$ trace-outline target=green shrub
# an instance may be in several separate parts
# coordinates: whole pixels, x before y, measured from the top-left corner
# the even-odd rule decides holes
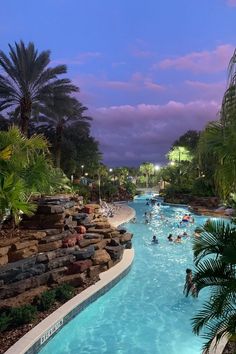
[[[48,291],[44,291],[40,296],[36,296],[33,301],[33,304],[38,307],[36,308],[40,311],[44,311],[49,310],[54,303],[55,301],[55,291],[53,290],[46,290]]]
[[[0,316],[0,332],[2,332],[8,329],[10,326],[12,322],[12,317],[8,314],[4,312]]]
[[[65,302],[71,299],[75,294],[75,288],[67,284],[63,284],[57,288],[55,292],[56,292],[56,299],[61,302]]]
[[[35,319],[37,311],[36,307],[31,305],[24,305],[20,307],[12,308],[10,311],[10,315],[12,318],[12,323],[14,327],[20,326],[20,325],[24,324],[29,323]]]

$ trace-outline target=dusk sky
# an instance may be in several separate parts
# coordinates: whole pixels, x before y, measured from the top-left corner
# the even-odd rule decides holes
[[[123,165],[136,166],[145,161],[156,163],[163,163],[167,152],[174,140],[189,129],[202,129],[208,121],[216,119],[223,93],[226,87],[227,66],[235,47],[236,0],[47,0],[2,0],[0,14],[0,48],[8,53],[8,44],[22,39],[27,43],[32,40],[39,50],[51,49],[52,66],[64,62],[68,67],[68,75],[80,88],[79,98],[89,109],[89,113],[93,118],[92,133],[100,143],[105,163],[109,166],[119,166]]]

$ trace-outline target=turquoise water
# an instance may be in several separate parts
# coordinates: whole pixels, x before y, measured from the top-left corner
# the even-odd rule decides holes
[[[196,226],[205,223],[206,217],[194,216],[196,222],[192,225],[187,225],[181,230],[177,226],[186,209],[167,206],[146,206],[144,200],[137,200],[129,205],[136,209],[137,219],[137,224],[128,223],[125,228],[134,233],[133,243],[135,251],[135,259],[130,273],[108,292],[93,303],[63,328],[39,353],[44,354],[139,354],[201,354],[202,339],[192,334],[190,319],[201,304],[206,294],[201,294],[199,299],[187,298],[183,295],[186,268],[193,268],[192,245],[193,231]],[[185,239],[182,244],[172,244],[167,241],[167,237],[170,232],[175,236],[186,231],[191,237]],[[153,215],[148,225],[144,223],[144,211],[152,211]],[[151,244],[151,240],[154,233],[159,240],[159,245]]]

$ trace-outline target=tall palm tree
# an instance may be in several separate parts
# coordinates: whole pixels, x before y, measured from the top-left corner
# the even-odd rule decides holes
[[[55,147],[55,156],[56,166],[60,169],[61,155],[61,148],[62,144],[63,132],[65,128],[76,123],[80,123],[81,128],[89,128],[89,123],[90,117],[84,115],[84,112],[88,109],[80,103],[77,99],[68,95],[57,95],[50,99],[46,106],[42,111],[43,114],[38,118],[42,123],[46,122],[49,127],[55,131],[55,140],[56,138]]]
[[[227,200],[231,193],[236,193],[236,51],[235,51],[230,61],[228,71],[228,85],[223,97],[219,120],[210,123],[201,135],[199,147],[200,156],[200,160],[204,161],[206,158],[210,158],[213,163],[214,170],[213,175],[215,182],[216,188],[223,199]]]
[[[204,347],[207,353],[215,337],[217,342],[225,335],[229,337],[235,334],[236,312],[236,228],[235,224],[226,223],[222,221],[218,222],[210,222],[205,225],[201,234],[201,238],[195,240],[193,246],[196,269],[193,279],[199,294],[205,288],[210,288],[210,294],[208,299],[204,304],[202,308],[193,319],[193,331],[198,335],[203,328],[205,331],[204,336],[206,340]]]
[[[58,78],[59,75],[65,74],[67,70],[65,65],[59,65],[53,68],[49,68],[50,58],[50,51],[44,51],[39,54],[32,42],[26,46],[21,40],[20,43],[15,43],[14,47],[10,45],[9,57],[2,51],[0,51],[0,67],[3,71],[3,74],[0,74],[0,111],[10,108],[14,108],[16,112],[20,117],[20,127],[23,134],[28,136],[28,127],[33,108],[40,110],[40,106],[45,105],[51,95],[69,94],[78,91],[78,88],[72,84],[70,80],[65,78]]]
[[[154,174],[155,169],[154,164],[148,162],[144,162],[146,163],[141,164],[139,168],[140,171],[142,175],[146,176],[146,188],[150,187],[149,186],[149,180],[150,176]]]

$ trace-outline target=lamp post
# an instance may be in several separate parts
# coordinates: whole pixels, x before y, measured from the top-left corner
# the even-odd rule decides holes
[[[83,176],[84,165],[81,165],[82,175]]]

